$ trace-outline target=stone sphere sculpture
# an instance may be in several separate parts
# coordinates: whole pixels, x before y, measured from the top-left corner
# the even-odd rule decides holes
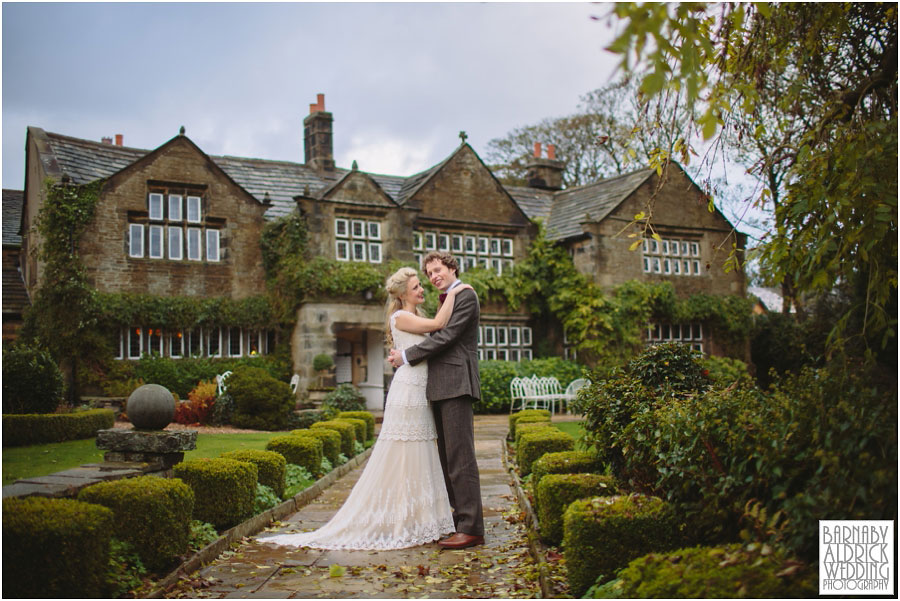
[[[156,430],[162,430],[173,420],[175,412],[175,401],[171,392],[163,386],[155,384],[144,384],[133,391],[126,402],[126,412],[135,429]]]

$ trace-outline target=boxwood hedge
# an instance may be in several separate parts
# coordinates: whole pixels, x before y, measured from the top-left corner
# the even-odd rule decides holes
[[[542,477],[548,474],[600,473],[603,467],[595,452],[574,450],[551,453],[546,454],[537,460],[532,466],[532,483],[536,489]]]
[[[324,428],[318,428],[316,429],[299,429],[291,431],[291,435],[312,437],[321,440],[323,446],[322,451],[323,455],[331,462],[332,466],[336,466],[339,460],[339,456],[341,452],[341,434],[335,430]]]
[[[359,442],[363,442],[374,439],[375,419],[374,415],[368,411],[343,411],[338,414],[337,418],[348,418],[361,419],[366,422],[366,434],[365,439]]]
[[[258,472],[258,482],[271,488],[279,498],[284,494],[286,461],[283,455],[276,452],[256,449],[243,449],[223,453],[219,457],[241,461],[246,461],[256,465]]]
[[[522,476],[526,476],[531,472],[532,464],[543,455],[550,452],[567,451],[574,449],[574,438],[568,434],[552,427],[538,429],[532,432],[523,432],[519,438],[516,447],[516,459]]]
[[[174,466],[174,475],[189,485],[194,492],[195,500],[193,518],[204,522],[208,522],[220,529],[231,527],[252,516],[258,476],[257,465],[248,462],[222,458],[202,458],[185,461]]]
[[[569,504],[580,499],[611,496],[618,492],[614,477],[594,474],[551,474],[542,478],[535,488],[535,502],[541,538],[548,544],[557,545],[561,543],[563,538],[563,516]]]
[[[308,470],[310,474],[317,474],[321,469],[323,450],[323,442],[318,438],[300,435],[286,435],[272,438],[266,445],[266,450],[281,454],[288,463],[299,465]]]
[[[310,425],[310,429],[315,429],[324,428],[337,431],[341,436],[341,451],[345,456],[349,458],[354,456],[354,443],[356,440],[356,429],[354,425],[346,422],[335,420],[327,420]]]

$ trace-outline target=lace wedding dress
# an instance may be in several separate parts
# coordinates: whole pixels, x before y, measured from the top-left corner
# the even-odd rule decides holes
[[[396,370],[388,393],[382,427],[365,469],[343,505],[327,524],[313,532],[281,535],[259,539],[260,542],[289,546],[304,546],[323,549],[386,550],[418,546],[438,539],[443,535],[455,531],[436,443],[437,436],[431,407],[426,399],[427,361],[414,366],[405,365]],[[399,311],[391,315],[390,322],[395,348],[405,349],[422,341],[425,337],[398,330],[394,322]]]

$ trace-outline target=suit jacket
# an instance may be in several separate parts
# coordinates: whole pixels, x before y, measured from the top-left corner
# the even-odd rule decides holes
[[[478,369],[477,338],[480,313],[479,302],[474,290],[464,290],[456,296],[452,314],[448,323],[444,328],[433,333],[424,341],[405,350],[407,360],[412,366],[427,358],[429,363],[426,396],[429,401],[436,401],[468,395],[476,399],[481,399],[479,370]]]

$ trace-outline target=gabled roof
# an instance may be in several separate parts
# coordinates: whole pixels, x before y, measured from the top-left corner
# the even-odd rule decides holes
[[[289,214],[295,207],[294,196],[308,194],[314,196],[333,184],[351,171],[346,169],[336,169],[333,175],[327,177],[301,163],[274,160],[208,155],[210,159],[240,186],[261,203],[272,202],[265,215],[268,220]],[[81,139],[45,131],[35,127],[29,127],[29,132],[45,140],[43,155],[39,158],[47,166],[53,165],[53,170],[69,176],[74,183],[83,184],[113,175],[144,157],[152,151]],[[393,199],[397,198],[409,178],[379,174],[367,174]]]
[[[396,207],[397,203],[394,198],[387,194],[379,183],[370,175],[356,169],[356,164],[354,161],[354,168],[334,183],[322,189],[316,196],[317,200],[339,202],[369,206],[385,206]],[[380,195],[381,202],[366,200],[352,199],[345,197],[338,198],[341,191],[352,179],[362,178],[364,182],[370,183]]]
[[[22,214],[24,197],[24,192],[20,190],[2,189],[2,243],[4,247],[8,246],[21,247],[22,239],[20,233],[21,218]]]
[[[407,178],[395,198],[399,205],[405,205],[409,199],[437,173],[441,170],[441,168],[463,147],[461,146],[443,161],[422,172],[413,175]]]
[[[548,240],[561,240],[582,235],[581,223],[589,218],[594,222],[602,220],[614,210],[655,172],[651,169],[643,169],[634,172],[617,176],[592,184],[561,191],[554,194],[547,229]]]

